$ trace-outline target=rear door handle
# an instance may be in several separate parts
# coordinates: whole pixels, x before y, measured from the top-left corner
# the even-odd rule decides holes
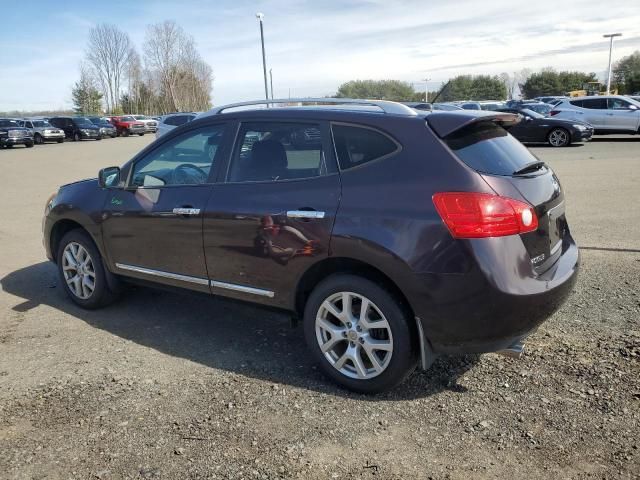
[[[175,208],[173,209],[173,213],[179,215],[188,215],[192,216],[199,215],[200,213],[200,208],[180,207],[179,208]]]
[[[290,218],[316,219],[322,219],[326,216],[324,211],[307,210],[291,210],[287,212],[287,217]]]

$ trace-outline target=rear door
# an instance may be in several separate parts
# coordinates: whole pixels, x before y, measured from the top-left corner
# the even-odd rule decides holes
[[[297,283],[304,272],[312,265],[329,254],[329,243],[340,194],[340,181],[330,141],[329,128],[326,122],[285,120],[281,121],[255,121],[239,123],[236,143],[226,172],[215,186],[206,208],[204,223],[204,247],[213,293],[285,307],[291,307]]]
[[[585,121],[593,126],[597,129],[606,129],[610,128],[608,121],[608,115],[607,98],[592,98],[582,100],[582,106],[584,114],[584,121]]]

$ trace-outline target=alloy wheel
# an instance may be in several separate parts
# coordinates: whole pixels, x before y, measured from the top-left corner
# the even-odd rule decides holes
[[[390,325],[381,310],[370,300],[364,296],[353,292],[338,292],[326,298],[319,308],[316,316],[315,325],[316,340],[325,358],[334,368],[347,377],[364,380],[373,378],[383,373],[389,364],[393,353],[393,339]]]
[[[63,255],[62,267],[64,278],[71,292],[77,297],[83,300],[88,299],[93,293],[95,289],[96,274],[92,258],[86,248],[76,242],[71,242],[64,248]]]
[[[568,136],[567,132],[561,129],[554,129],[549,135],[549,141],[552,146],[557,147],[565,146],[568,142]]]

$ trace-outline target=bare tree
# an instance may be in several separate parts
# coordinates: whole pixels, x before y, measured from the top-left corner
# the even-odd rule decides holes
[[[126,74],[132,48],[132,44],[128,34],[118,29],[115,25],[101,24],[91,29],[89,36],[89,42],[86,54],[87,61],[91,66],[103,92],[107,110],[112,112],[118,109],[122,83]]]

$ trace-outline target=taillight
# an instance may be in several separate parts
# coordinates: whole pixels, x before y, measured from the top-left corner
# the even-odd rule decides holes
[[[466,192],[447,192],[433,194],[433,201],[438,212],[452,234],[456,238],[478,238],[503,236],[520,234],[535,231],[538,227],[538,219],[533,207],[527,203],[509,198],[491,194]]]
[[[552,110],[549,112],[549,116],[554,116],[561,112],[557,110]]]

